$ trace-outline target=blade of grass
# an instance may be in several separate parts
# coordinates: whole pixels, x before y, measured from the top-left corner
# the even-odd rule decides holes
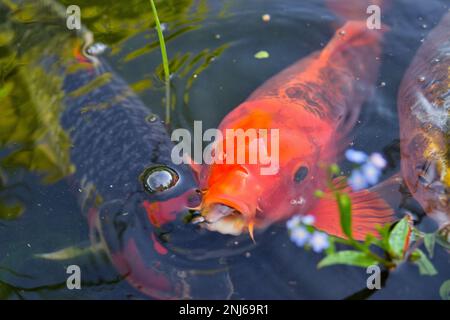
[[[151,5],[155,21],[161,52],[164,72],[165,78],[165,91],[166,113],[165,120],[166,124],[170,124],[170,73],[166,47],[164,38],[156,7],[153,0],[149,0]]]

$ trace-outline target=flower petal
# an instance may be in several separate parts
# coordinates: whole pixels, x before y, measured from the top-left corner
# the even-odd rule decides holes
[[[351,162],[358,164],[362,164],[363,163],[368,159],[368,155],[362,151],[358,151],[353,149],[347,149],[345,153],[345,157]]]
[[[377,153],[372,153],[369,159],[370,163],[371,163],[379,169],[383,169],[386,167],[387,163],[387,162],[381,154],[376,152]]]
[[[286,225],[288,229],[293,229],[299,226],[301,222],[301,217],[299,215],[295,215],[286,222]]]
[[[358,191],[364,189],[368,187],[368,183],[365,177],[359,169],[354,169],[356,170],[353,170],[349,178],[348,179],[348,183],[350,186],[354,191]]]
[[[315,217],[311,215],[307,215],[301,218],[301,222],[306,225],[313,225],[315,221]]]
[[[301,247],[305,245],[308,241],[309,240],[311,235],[310,234],[305,227],[301,226],[292,230],[290,235],[291,241],[293,241],[297,246]]]
[[[362,174],[364,175],[365,179],[369,184],[373,185],[377,183],[378,182],[381,175],[381,170],[370,162],[368,162],[361,167]]]

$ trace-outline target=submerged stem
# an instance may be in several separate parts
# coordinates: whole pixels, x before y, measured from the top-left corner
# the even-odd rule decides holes
[[[166,113],[165,120],[166,124],[170,124],[170,73],[166,47],[164,38],[156,7],[153,0],[149,0],[151,5],[155,21],[158,36],[159,40],[162,58],[165,80],[165,91]]]

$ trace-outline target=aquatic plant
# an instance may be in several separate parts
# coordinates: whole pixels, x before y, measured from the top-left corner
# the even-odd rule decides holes
[[[333,265],[346,265],[362,267],[368,267],[374,265],[380,265],[390,270],[394,269],[404,262],[411,262],[418,266],[420,274],[433,276],[438,273],[429,259],[433,257],[434,249],[436,243],[448,249],[448,231],[442,230],[431,233],[423,233],[414,226],[411,216],[407,214],[396,223],[377,227],[379,235],[368,234],[363,242],[355,240],[352,235],[352,206],[350,196],[341,188],[335,186],[333,178],[341,172],[340,168],[335,164],[328,167],[328,185],[331,190],[331,195],[338,204],[341,228],[347,238],[341,238],[329,235],[319,231],[314,226],[314,217],[310,215],[303,216],[297,215],[288,220],[286,225],[291,239],[297,246],[312,250],[316,252],[325,252],[326,256],[319,262],[318,267],[321,268]],[[347,150],[346,155],[347,159],[357,165],[352,174],[356,171],[366,185],[376,184],[387,161],[377,152],[369,156],[362,152],[354,150]],[[374,180],[362,167],[369,164],[378,171]],[[318,190],[315,196],[322,197],[330,196],[322,191]],[[361,183],[353,181],[353,189],[359,190]],[[428,253],[428,257],[420,247],[423,245]],[[351,179],[347,179],[349,185]]]
[[[150,2],[155,21],[157,31],[158,35],[159,43],[160,48],[162,57],[164,73],[165,83],[165,93],[166,113],[165,120],[166,124],[170,124],[170,72],[169,65],[164,37],[160,21],[158,15],[156,7],[153,0],[150,0]]]
[[[83,15],[82,24],[93,33],[95,41],[106,44],[111,50],[111,55],[124,55],[120,62],[125,64],[161,49],[161,43],[158,36],[158,28],[149,2],[138,0],[128,0],[125,6],[119,1],[104,1],[78,0],[77,5],[82,9]],[[167,120],[167,108],[174,110],[179,102],[188,104],[191,86],[198,80],[198,75],[209,67],[215,58],[219,57],[228,46],[221,41],[217,41],[219,45],[211,47],[201,47],[201,44],[197,44],[190,49],[189,43],[176,52],[172,52],[168,58],[168,65],[170,73],[170,96],[167,100],[166,73],[164,63],[157,64],[153,72],[145,75],[130,86],[139,93],[149,89],[160,89],[159,83],[164,83],[164,112]],[[157,12],[160,28],[163,33],[166,46],[184,36],[201,28],[206,19],[211,17],[212,12],[207,1],[181,0],[173,1],[153,0]],[[220,3],[220,9],[215,18],[220,19],[226,18],[231,8],[229,2]],[[136,46],[130,46],[127,42],[139,35],[144,35],[147,40]],[[185,85],[180,99],[177,93],[177,85]],[[59,0],[60,3],[66,7],[74,3],[70,0]],[[156,26],[156,38],[152,33]],[[154,111],[160,113],[154,106],[151,106]],[[170,28],[170,33],[165,30]],[[152,35],[148,34],[151,29]],[[170,123],[174,120],[169,118]]]
[[[19,56],[15,49],[17,33],[23,31],[21,23],[14,24],[2,23],[0,27],[0,107],[2,116],[0,118],[0,147],[3,151],[0,157],[0,220],[10,220],[18,218],[25,210],[24,200],[27,194],[22,191],[27,186],[22,180],[21,172],[28,171],[38,175],[45,184],[55,183],[75,171],[70,162],[69,152],[71,145],[67,134],[61,127],[59,123],[59,116],[62,105],[62,94],[57,92],[63,80],[51,74],[34,64],[38,52],[44,47],[50,47],[58,39],[53,39],[42,44],[36,44],[26,53]]]

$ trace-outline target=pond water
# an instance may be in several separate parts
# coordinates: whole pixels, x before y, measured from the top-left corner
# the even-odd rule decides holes
[[[17,6],[22,1],[0,1],[0,48],[2,87],[13,86],[10,101],[0,106],[1,113],[9,116],[0,118],[0,198],[3,212],[0,221],[0,299],[41,299],[64,298],[87,299],[141,299],[158,297],[256,299],[342,299],[347,297],[378,299],[439,299],[439,286],[450,277],[449,254],[438,246],[432,261],[439,273],[435,276],[421,276],[414,265],[404,265],[388,275],[382,290],[365,291],[367,275],[364,268],[335,266],[317,270],[317,264],[323,256],[297,247],[290,241],[284,224],[275,225],[257,236],[256,245],[245,235],[237,237],[221,235],[178,223],[173,225],[174,234],[167,246],[169,252],[164,259],[144,262],[162,271],[178,288],[164,292],[163,284],[150,296],[132,286],[109,260],[107,254],[96,251],[63,260],[40,259],[35,255],[73,246],[90,247],[90,230],[84,206],[80,205],[77,182],[69,175],[88,169],[71,165],[69,137],[60,124],[59,113],[66,98],[58,77],[49,77],[45,70],[28,66],[36,62],[63,65],[69,59],[61,48],[61,41],[74,41],[46,30],[66,23],[50,1],[24,1],[27,6],[19,10]],[[339,20],[322,1],[274,0],[167,0],[156,1],[166,40],[172,73],[171,86],[172,98],[171,127],[193,129],[193,120],[202,120],[204,129],[217,127],[224,116],[243,101],[267,79],[299,59],[324,47],[334,33],[333,24]],[[446,0],[394,0],[383,15],[383,22],[391,28],[385,37],[381,69],[374,97],[364,104],[360,118],[352,133],[352,146],[367,153],[385,150],[393,156],[383,179],[399,172],[397,94],[403,75],[423,39],[449,8]],[[160,53],[149,2],[145,0],[110,1],[98,0],[63,0],[58,3],[65,6],[75,4],[81,8],[81,22],[93,33],[95,41],[108,45],[101,59],[107,61],[115,76],[123,79],[155,114],[165,117],[164,87]],[[82,271],[82,290],[66,289],[66,266],[78,264]],[[125,176],[131,164],[119,157],[111,160],[114,166],[102,173],[92,172],[88,174],[110,177],[112,187],[119,169]],[[137,219],[125,233],[139,239],[137,246],[153,248],[152,238],[144,236]],[[105,130],[90,138],[93,144],[118,138],[107,129],[116,129],[105,117]],[[412,201],[409,205],[421,218],[418,225],[421,230],[432,230],[436,225]],[[103,242],[122,236],[108,226],[102,229]],[[254,54],[262,50],[269,52],[269,59],[255,59]],[[113,191],[102,191],[101,197],[113,199]],[[131,142],[123,137],[116,141],[125,146]],[[270,22],[263,22],[263,14],[270,14]],[[342,162],[343,170],[348,173],[349,165]],[[93,153],[77,155],[84,159]],[[4,210],[6,204],[16,206]]]

